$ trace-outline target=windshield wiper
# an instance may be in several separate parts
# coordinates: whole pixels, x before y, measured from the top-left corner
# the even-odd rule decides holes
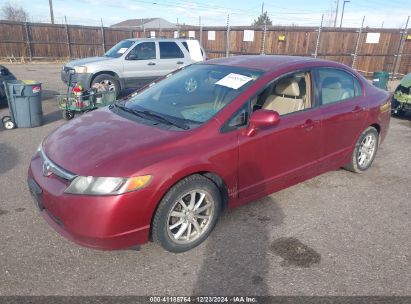
[[[132,109],[120,104],[119,102],[115,102],[114,104],[110,105],[110,109],[111,108],[114,106],[118,108],[119,108],[124,111],[138,116],[143,118],[147,118],[146,117],[145,115],[142,115],[141,111],[136,110]]]
[[[138,110],[134,110],[134,111],[138,111],[143,113],[148,116],[152,117],[165,123],[173,125],[181,129],[187,130],[191,128],[190,127],[184,123],[177,120],[172,119],[158,113],[155,113],[148,110],[141,110],[143,111]]]
[[[160,114],[154,113],[150,111],[146,110],[142,110],[132,109],[120,104],[121,103],[116,102],[114,105],[122,110],[141,117],[144,118],[153,118],[157,121],[159,121],[166,124],[173,125],[181,129],[187,130],[191,128],[187,125],[181,122],[166,117]]]

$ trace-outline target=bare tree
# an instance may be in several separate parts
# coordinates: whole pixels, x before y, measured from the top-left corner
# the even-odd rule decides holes
[[[5,20],[14,21],[26,22],[29,18],[28,12],[21,7],[7,3],[8,4],[4,4],[1,8],[1,11],[2,15]]]

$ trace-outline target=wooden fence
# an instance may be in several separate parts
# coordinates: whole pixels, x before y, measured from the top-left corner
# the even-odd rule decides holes
[[[0,21],[0,58],[54,59],[59,58],[80,58],[101,55],[122,39],[131,38],[147,37],[153,34],[157,37],[194,37],[200,40],[209,58],[223,57],[227,55],[252,54],[272,54],[310,56],[315,56],[344,63],[357,69],[365,74],[369,74],[375,71],[384,70],[394,74],[406,74],[411,72],[411,30],[405,31],[398,29],[375,29],[295,27],[269,27],[265,29],[261,27],[231,27],[227,36],[227,27],[182,27],[177,30],[163,29],[150,30],[134,29],[118,29],[106,27],[96,27],[72,25],[56,25],[37,23],[27,23]],[[252,41],[245,41],[244,32],[252,30]]]

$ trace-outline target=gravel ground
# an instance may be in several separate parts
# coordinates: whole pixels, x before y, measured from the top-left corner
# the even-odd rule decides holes
[[[0,128],[0,295],[223,295],[411,295],[411,240],[410,236],[411,226],[411,176],[410,172],[411,150],[411,117],[404,119],[392,119],[389,135],[380,149],[372,168],[364,174],[360,175],[341,170],[330,172],[224,214],[213,233],[205,243],[191,251],[180,254],[170,254],[150,242],[137,250],[106,252],[83,248],[69,242],[53,231],[38,214],[26,186],[26,173],[31,156],[44,136],[64,122],[52,96],[66,89],[59,79],[60,65],[54,64],[8,66],[19,79],[35,79],[43,82],[45,125],[34,129],[16,129],[8,132]],[[0,116],[6,115],[8,109],[0,109]]]

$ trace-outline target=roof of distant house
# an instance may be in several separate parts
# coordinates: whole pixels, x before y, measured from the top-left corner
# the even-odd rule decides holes
[[[111,27],[120,28],[136,28],[134,27],[143,28],[141,27],[150,28],[174,28],[177,26],[176,25],[162,18],[143,18],[139,19],[130,19],[111,25]]]

